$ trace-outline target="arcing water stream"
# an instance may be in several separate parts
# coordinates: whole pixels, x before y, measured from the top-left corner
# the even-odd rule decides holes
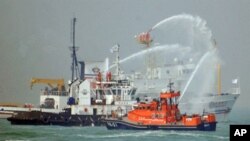
[[[147,75],[144,70],[147,70],[147,64],[141,62],[149,61],[153,62],[153,67],[163,67],[167,65],[177,63],[173,60],[180,60],[180,62],[186,62],[195,64],[194,70],[190,74],[186,80],[182,83],[181,90],[182,95],[180,98],[180,100],[184,98],[187,93],[189,98],[200,97],[205,94],[209,93],[213,93],[215,88],[216,66],[220,60],[217,52],[212,41],[212,33],[210,29],[206,26],[206,21],[205,21],[199,17],[195,17],[191,15],[185,14],[180,14],[182,15],[173,16],[162,21],[155,25],[150,31],[153,41],[152,46],[149,48],[133,54],[121,60],[120,61],[122,68],[127,72],[144,72],[145,77]],[[114,68],[113,64],[110,68]],[[150,56],[149,60],[146,59]],[[155,43],[158,46],[154,46]],[[165,82],[169,82],[166,79]],[[159,81],[160,83],[164,81]]]
[[[182,94],[179,99],[180,102],[183,96],[184,96],[187,89],[194,77],[199,69],[201,65],[208,56],[210,52],[208,52],[204,54],[196,66],[194,70],[188,80],[182,92]]]

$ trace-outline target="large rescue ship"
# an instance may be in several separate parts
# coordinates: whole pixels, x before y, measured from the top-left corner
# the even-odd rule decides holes
[[[136,130],[189,130],[212,131],[216,131],[216,119],[215,114],[209,113],[201,115],[197,114],[189,115],[181,114],[178,106],[178,98],[181,92],[172,90],[170,86],[174,83],[170,83],[169,87],[170,87],[169,91],[161,92],[159,100],[154,100],[149,103],[138,103],[134,108],[134,109],[128,112],[127,116],[118,116],[121,114],[115,113],[113,114],[112,118],[105,119],[107,129],[115,129]]]

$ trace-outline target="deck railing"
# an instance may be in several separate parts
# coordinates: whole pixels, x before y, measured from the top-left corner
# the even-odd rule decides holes
[[[67,96],[70,94],[66,91],[49,91],[41,90],[41,95],[47,95],[60,96]]]

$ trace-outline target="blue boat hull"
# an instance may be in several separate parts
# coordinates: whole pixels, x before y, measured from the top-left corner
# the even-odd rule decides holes
[[[107,129],[111,130],[114,129],[131,130],[183,130],[206,131],[215,131],[216,129],[216,124],[217,122],[206,123],[202,123],[196,126],[192,126],[176,125],[144,125],[136,124],[120,120],[105,120],[105,122]]]

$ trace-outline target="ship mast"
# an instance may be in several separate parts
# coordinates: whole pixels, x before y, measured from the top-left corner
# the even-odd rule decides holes
[[[218,95],[221,95],[221,67],[220,63],[217,63],[216,70],[217,68],[217,91]],[[215,39],[212,40],[214,48],[217,49],[217,43]]]
[[[116,54],[116,58],[115,62],[116,68],[116,80],[118,81],[120,78],[120,65],[119,61],[120,61],[119,53],[119,49],[120,45],[118,44],[115,45],[111,48],[111,52]]]
[[[79,78],[79,71],[77,58],[76,53],[77,46],[76,48],[75,43],[75,30],[76,18],[73,18],[73,22],[72,33],[73,46],[71,47],[70,48],[71,52],[72,50],[71,58],[72,56],[72,61],[71,70],[72,72],[71,79],[72,83],[74,79]]]
[[[146,70],[147,68],[146,72],[150,79],[153,79],[153,74],[155,63],[154,65],[155,61],[155,57],[153,53],[149,53],[151,52],[147,49],[149,49],[151,44],[153,41],[152,37],[151,37],[150,33],[152,29],[148,30],[150,31],[140,33],[140,34],[135,36],[136,40],[141,44],[145,45],[144,48],[145,49],[147,50],[147,53],[145,57],[145,60]]]

